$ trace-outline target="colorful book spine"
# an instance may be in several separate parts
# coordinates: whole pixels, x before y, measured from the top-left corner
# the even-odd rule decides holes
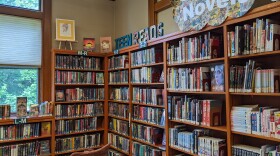
[[[82,56],[64,55],[56,55],[55,66],[55,68],[62,69],[78,69],[95,70],[101,70],[101,65],[102,61],[101,58],[91,57],[86,56]]]

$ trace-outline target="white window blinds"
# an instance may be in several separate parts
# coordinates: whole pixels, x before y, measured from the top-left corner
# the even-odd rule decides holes
[[[42,42],[42,31],[41,20],[26,18],[7,15],[0,15],[0,65],[19,65],[34,66],[41,67]]]

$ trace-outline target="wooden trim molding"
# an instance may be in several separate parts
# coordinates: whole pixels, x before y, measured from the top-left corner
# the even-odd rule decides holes
[[[155,22],[156,15],[154,10],[155,6],[155,4],[156,0],[149,0],[148,3],[148,17],[149,15],[148,20],[149,26],[153,25],[157,22]]]
[[[157,13],[162,11],[171,7],[171,0],[162,0],[160,1],[156,3],[155,2],[154,10],[156,13],[157,11]]]
[[[43,19],[43,12],[39,11],[23,10],[25,9],[15,8],[11,7],[3,6],[0,5],[0,14],[12,15],[16,16],[25,17],[37,19]]]
[[[171,7],[171,0],[162,0],[158,2],[156,1],[158,0],[149,0],[148,3],[148,8],[149,22],[149,26],[156,25],[158,23],[157,18],[157,14],[162,11]]]

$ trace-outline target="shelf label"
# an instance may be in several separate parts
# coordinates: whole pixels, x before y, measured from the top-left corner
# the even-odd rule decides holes
[[[119,50],[117,49],[115,49],[114,52],[114,54],[119,54]]]
[[[139,43],[139,48],[143,48],[147,47],[147,42],[145,41]]]
[[[78,55],[80,55],[87,56],[88,54],[88,52],[86,51],[78,51]]]
[[[23,124],[27,123],[27,118],[17,118],[19,119],[14,119],[14,124]]]

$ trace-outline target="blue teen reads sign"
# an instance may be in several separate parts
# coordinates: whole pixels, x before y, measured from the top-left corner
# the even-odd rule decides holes
[[[149,40],[160,37],[164,35],[164,31],[163,28],[164,24],[162,22],[157,25],[154,25],[150,27],[146,28],[132,34],[132,33],[129,34],[116,39],[115,40],[116,45],[116,49],[122,49],[122,48],[137,44],[141,43],[146,42]]]

